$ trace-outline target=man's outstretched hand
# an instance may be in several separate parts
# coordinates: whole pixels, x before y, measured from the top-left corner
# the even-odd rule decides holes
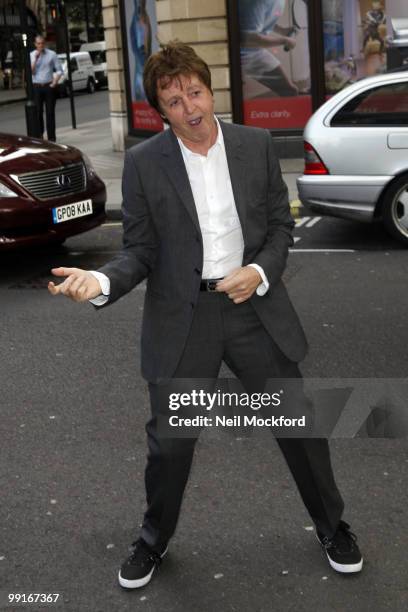
[[[62,294],[78,302],[83,302],[101,295],[102,291],[99,281],[88,271],[76,268],[71,268],[59,267],[51,269],[52,275],[59,277],[66,277],[64,281],[58,284],[51,281],[48,284],[48,289],[52,295]]]
[[[255,268],[250,266],[244,266],[232,272],[221,281],[217,282],[216,291],[227,293],[229,298],[233,300],[236,304],[242,303],[250,298],[256,290],[262,280],[261,276]]]

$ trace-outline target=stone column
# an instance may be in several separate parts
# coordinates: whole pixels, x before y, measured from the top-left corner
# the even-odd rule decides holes
[[[216,113],[226,119],[231,121],[231,103],[229,69],[228,38],[225,0],[156,0],[156,10],[158,25],[158,36],[161,43],[165,43],[174,38],[191,45],[210,67],[212,76]]]
[[[156,9],[159,41],[164,43],[176,38],[194,47],[197,52],[209,65],[211,69],[216,111],[223,119],[231,120],[231,105],[226,10],[225,0],[156,0]],[[110,112],[113,144],[113,149],[119,151],[124,150],[128,129],[122,39],[120,25],[119,0],[102,0],[107,56]]]
[[[118,0],[102,0],[103,16],[107,54],[109,98],[113,150],[118,151],[123,151],[125,147],[125,138],[128,132],[127,121],[127,114],[124,71],[122,40],[119,8],[119,4]]]

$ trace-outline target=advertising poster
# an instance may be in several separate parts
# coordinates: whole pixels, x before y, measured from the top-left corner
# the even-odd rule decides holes
[[[159,46],[157,39],[157,24],[155,6],[155,0],[124,0],[124,10],[128,56],[128,62],[131,103],[131,125],[133,129],[156,132],[163,130],[163,123],[159,115],[147,102],[143,86],[143,71],[146,60],[153,53],[158,50]]]
[[[328,95],[334,94],[345,86],[365,77],[385,72],[387,68],[386,54],[387,30],[386,0],[324,0],[322,6],[323,14],[324,52],[326,91]]]
[[[244,124],[273,129],[282,129],[303,128],[311,113],[310,76],[307,11],[307,0],[238,0],[238,6],[240,37],[240,55],[243,90]]]

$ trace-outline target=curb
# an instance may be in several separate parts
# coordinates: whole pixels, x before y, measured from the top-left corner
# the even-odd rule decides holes
[[[107,220],[112,221],[122,221],[122,211],[119,209],[105,209]]]
[[[298,219],[300,216],[300,210],[303,206],[302,202],[298,199],[297,199],[290,201],[290,208],[292,216],[294,219]]]
[[[0,106],[4,106],[9,105],[15,103],[25,102],[28,99],[25,97],[23,98],[17,98],[8,100],[0,101]]]

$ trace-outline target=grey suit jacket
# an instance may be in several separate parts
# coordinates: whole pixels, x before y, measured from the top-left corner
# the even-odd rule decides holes
[[[107,305],[111,304],[147,278],[142,330],[142,374],[150,382],[160,382],[169,379],[175,371],[188,335],[198,297],[203,263],[203,246],[197,213],[188,177],[178,142],[173,130],[169,129],[126,151],[122,183],[124,236],[122,252],[99,270],[110,278],[111,292]],[[221,122],[233,191],[244,239],[243,265],[256,262],[263,268],[271,287],[263,297],[254,294],[250,299],[263,325],[284,353],[293,361],[300,361],[306,355],[307,343],[301,325],[281,279],[286,263],[289,247],[293,245],[292,232],[294,224],[289,208],[287,187],[283,181],[269,131]]]

